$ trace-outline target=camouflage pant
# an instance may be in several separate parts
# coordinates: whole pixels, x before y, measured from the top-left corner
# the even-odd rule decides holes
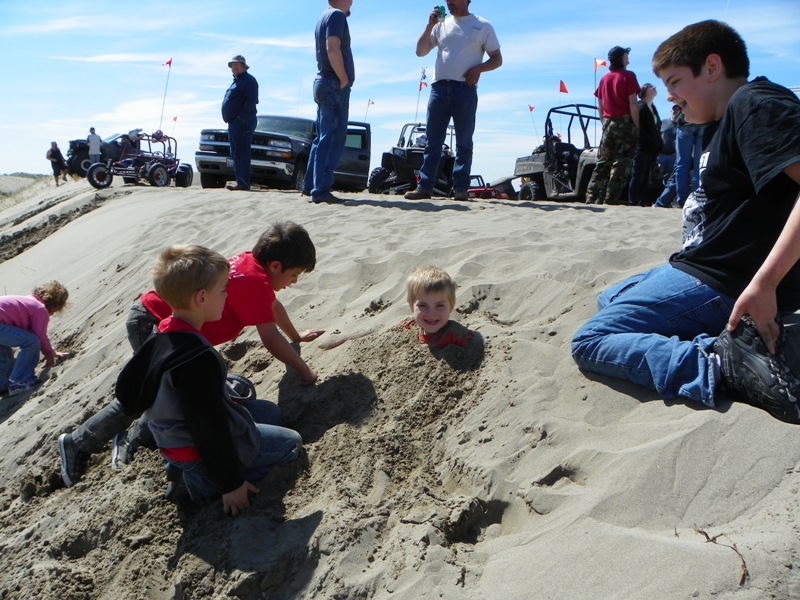
[[[603,131],[598,153],[597,163],[587,190],[587,202],[596,202],[601,192],[605,187],[605,204],[618,204],[627,186],[632,164],[632,160],[638,140],[638,131],[630,117],[620,117],[603,119]]]

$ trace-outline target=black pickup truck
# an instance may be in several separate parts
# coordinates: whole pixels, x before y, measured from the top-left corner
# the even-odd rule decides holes
[[[311,145],[314,138],[316,124],[314,120],[296,117],[259,115],[252,143],[251,172],[251,182],[256,185],[302,190]],[[361,191],[367,188],[371,148],[371,129],[368,123],[350,121],[344,151],[335,172],[334,189],[348,191]],[[220,188],[235,179],[229,145],[227,129],[205,129],[201,131],[199,150],[194,154],[202,188]]]

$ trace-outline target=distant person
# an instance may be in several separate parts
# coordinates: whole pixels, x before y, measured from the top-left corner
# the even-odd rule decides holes
[[[262,233],[251,252],[243,252],[229,259],[230,269],[225,306],[221,318],[204,324],[201,333],[210,344],[217,345],[233,340],[248,326],[255,326],[262,342],[269,353],[298,373],[301,385],[312,385],[318,377],[299,355],[299,343],[312,341],[325,332],[318,329],[297,332],[283,306],[276,298],[275,293],[294,284],[301,273],[312,272],[316,263],[315,248],[306,230],[298,224],[285,222],[274,224]],[[87,456],[102,451],[106,443],[112,440],[112,468],[129,463],[138,447],[153,445],[145,419],[136,420],[140,413],[127,413],[119,400],[115,399],[81,424],[62,444],[71,455]],[[164,322],[172,313],[172,309],[156,288],[144,294],[130,308],[126,323],[128,338],[134,352],[138,352],[155,329],[162,330]],[[83,475],[83,461],[68,461],[62,477],[69,488]],[[294,348],[279,331],[278,327],[287,334]]]
[[[437,48],[437,56],[428,105],[426,131],[427,139],[417,188],[405,194],[406,199],[430,199],[437,182],[443,145],[451,118],[456,136],[456,153],[453,171],[453,189],[455,201],[469,200],[468,192],[473,156],[473,139],[478,101],[477,86],[481,73],[497,69],[503,64],[499,42],[494,29],[488,21],[469,12],[469,0],[451,0],[447,4],[451,14],[443,22],[439,22],[439,12],[436,7],[430,12],[427,24],[416,44],[416,56],[425,57],[433,48]],[[484,54],[489,58],[483,62]]]
[[[595,92],[598,102],[598,111],[602,120],[602,135],[597,154],[597,162],[587,189],[585,204],[621,204],[624,192],[627,188],[633,157],[638,140],[639,110],[637,95],[640,89],[636,76],[632,71],[627,70],[630,48],[615,46],[608,51],[609,72],[603,75]]]
[[[52,141],[50,149],[46,152],[46,157],[51,163],[51,167],[54,175],[55,183],[57,187],[60,185],[60,179],[66,182],[67,180],[67,166],[62,153],[56,141]]]
[[[676,192],[674,174],[674,167],[676,155],[676,148],[677,118],[681,111],[680,106],[673,104],[670,114],[670,118],[662,121],[661,131],[661,135],[663,146],[661,153],[657,156],[658,166],[664,178],[664,187],[659,197],[664,196],[669,198],[666,201],[668,206],[674,200]]]
[[[303,184],[304,194],[309,195],[312,203],[338,203],[344,201],[331,193],[334,182],[334,172],[343,152],[347,135],[350,96],[355,77],[355,73],[348,19],[353,2],[349,0],[329,0],[327,8],[317,22],[315,30],[316,57],[318,70],[313,86],[313,94],[317,109],[316,132],[311,148],[305,177]]]
[[[406,281],[408,303],[415,319],[403,322],[403,327],[410,328],[414,323],[420,328],[419,341],[439,350],[449,345],[466,346],[473,337],[473,332],[449,318],[455,306],[457,285],[447,272],[437,267],[428,267],[415,270]]]
[[[257,124],[258,84],[256,80],[248,71],[249,67],[243,55],[236,55],[228,62],[228,66],[231,70],[234,80],[226,92],[222,105],[222,118],[228,125],[228,132],[231,156],[233,161],[236,184],[226,188],[233,191],[249,191],[251,183],[251,147],[253,135]]]
[[[726,391],[786,422],[800,424],[800,380],[787,366],[783,353],[786,337],[778,316],[800,310],[800,146],[796,143],[800,124],[800,100],[793,92],[760,76],[748,82],[750,64],[745,44],[737,32],[720,21],[709,20],[689,25],[662,43],[655,52],[652,63],[654,72],[665,84],[670,98],[681,107],[688,123],[713,123],[714,132],[702,158],[701,186],[690,196],[684,209],[684,245],[669,262],[607,288],[598,298],[598,312],[579,329],[572,341],[572,355],[581,370],[630,381],[655,391],[664,399],[681,398],[715,408]]]
[[[236,516],[249,506],[249,494],[259,492],[252,482],[264,477],[274,465],[296,460],[302,448],[302,440],[297,432],[279,426],[280,412],[275,406],[272,422],[257,423],[249,409],[231,399],[226,383],[227,369],[225,360],[211,345],[201,332],[204,324],[221,319],[226,302],[226,287],[229,283],[229,263],[222,255],[199,246],[171,246],[162,252],[153,270],[155,291],[171,306],[171,315],[161,324],[159,333],[150,337],[123,369],[116,382],[115,395],[128,413],[144,412],[151,431],[168,466],[168,478],[180,480],[192,501],[221,495],[224,513]],[[69,472],[82,458],[71,440],[70,433],[58,437],[63,472]],[[177,492],[170,499],[179,500]]]
[[[95,131],[95,127],[90,127],[90,132],[87,138],[87,142],[89,147],[89,160],[91,164],[93,164],[101,162],[101,149],[102,139]]]
[[[45,367],[52,367],[58,359],[68,356],[54,350],[47,334],[50,317],[64,309],[68,298],[68,292],[62,284],[55,280],[34,289],[31,295],[23,296],[0,296],[0,393],[17,394],[33,389],[42,382],[34,373],[41,354],[45,356]],[[15,359],[14,348],[19,348]]]
[[[670,180],[662,193],[656,201],[653,206],[666,208],[673,207],[683,207],[690,193],[699,187],[700,161],[703,150],[705,124],[687,123],[681,112],[676,119],[676,152],[675,163]]]
[[[652,200],[648,201],[647,196],[653,171],[658,155],[663,147],[663,141],[661,135],[661,119],[653,102],[657,94],[656,87],[648,82],[641,86],[638,105],[639,115],[639,138],[634,155],[630,182],[628,192],[628,206],[649,206]]]

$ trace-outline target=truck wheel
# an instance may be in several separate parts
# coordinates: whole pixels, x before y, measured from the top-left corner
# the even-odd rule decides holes
[[[80,153],[72,157],[70,165],[74,174],[80,177],[85,177],[91,165],[89,158],[88,153]]]
[[[375,194],[384,194],[384,185],[391,173],[384,167],[376,167],[370,174],[368,181],[368,192]]]
[[[200,175],[200,179],[201,185],[203,189],[210,188],[223,188],[227,180],[224,176],[215,175],[211,173],[201,172]]]
[[[86,175],[87,179],[92,186],[97,189],[104,189],[110,186],[113,178],[112,174],[108,169],[106,165],[102,163],[96,163],[90,167]]]
[[[306,163],[302,161],[298,161],[298,162],[295,166],[291,185],[292,189],[302,192],[304,188],[304,182],[306,175]]]
[[[176,187],[191,187],[193,180],[193,170],[191,164],[184,163],[179,166],[175,175],[175,183]]]
[[[151,185],[158,187],[163,187],[169,184],[169,175],[164,165],[157,163],[148,168],[147,177]]]

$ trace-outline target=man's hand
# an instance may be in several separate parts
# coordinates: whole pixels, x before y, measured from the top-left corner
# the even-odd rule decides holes
[[[760,287],[754,280],[742,293],[735,304],[727,325],[728,331],[733,331],[736,327],[744,314],[749,314],[769,352],[775,355],[775,342],[778,338],[780,330],[776,320],[777,314],[777,301],[774,289]]]
[[[224,513],[235,517],[242,511],[249,506],[249,492],[255,493],[259,492],[258,488],[248,481],[245,481],[240,487],[233,491],[222,495],[223,507]]]

